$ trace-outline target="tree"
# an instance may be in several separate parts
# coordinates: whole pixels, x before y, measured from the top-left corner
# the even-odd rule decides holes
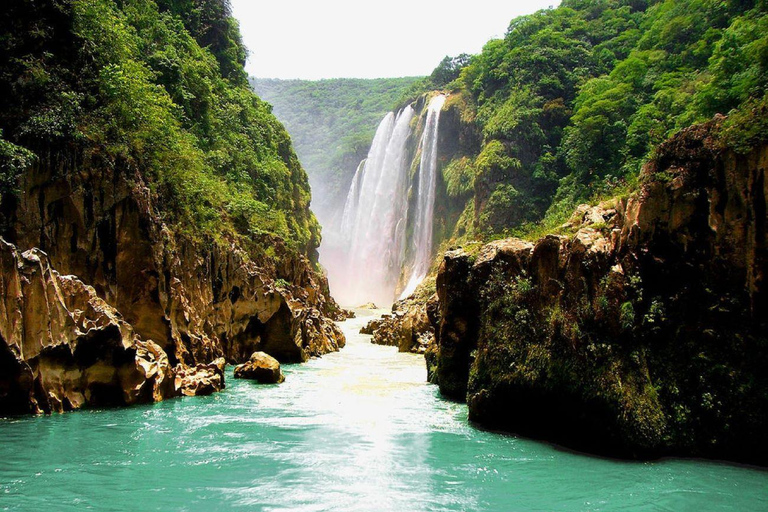
[[[454,57],[446,56],[434,70],[430,76],[430,80],[435,88],[442,88],[459,77],[461,69],[468,65],[472,57],[467,54],[461,54]]]

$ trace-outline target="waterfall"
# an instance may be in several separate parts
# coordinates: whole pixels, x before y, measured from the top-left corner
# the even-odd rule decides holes
[[[418,174],[416,208],[413,223],[412,251],[413,259],[413,264],[408,282],[400,297],[404,298],[410,295],[427,275],[432,259],[432,247],[435,192],[437,177],[437,142],[440,113],[447,97],[443,95],[438,95],[431,100],[428,107],[427,116],[421,142],[421,156]]]
[[[414,108],[408,105],[396,114],[391,112],[384,117],[377,129],[366,159],[359,164],[353,178],[343,207],[339,233],[334,236],[334,247],[320,252],[328,272],[333,294],[343,305],[352,306],[371,301],[381,306],[387,306],[395,300],[398,284],[403,282],[404,267],[410,268],[407,290],[412,292],[429,270],[432,248],[432,231],[437,165],[437,139],[439,114],[446,97],[440,94],[429,103],[420,142],[421,154],[415,185],[409,182],[410,159],[413,149],[409,142],[411,138],[411,123],[415,115]],[[409,212],[409,188],[415,195],[411,202],[413,211]],[[413,228],[411,238],[406,237],[409,223]]]
[[[405,214],[407,209],[408,141],[411,134],[410,124],[416,112],[408,105],[397,114],[390,113],[380,122],[367,157],[359,166],[353,178],[343,211],[341,225],[344,254],[338,257],[329,273],[337,298],[344,304],[355,305],[359,302],[373,301],[380,304],[388,304],[392,302],[403,261],[405,237]]]
[[[342,215],[340,230],[342,234],[350,234],[345,238],[350,241],[356,215],[359,203],[360,181],[360,177],[364,170],[367,159],[363,159],[358,166],[354,175],[345,203]]]

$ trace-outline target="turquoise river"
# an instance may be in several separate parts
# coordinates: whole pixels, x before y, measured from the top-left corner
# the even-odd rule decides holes
[[[358,318],[342,323],[349,343],[341,352],[285,369],[287,381],[279,386],[261,386],[229,378],[226,390],[213,396],[177,399],[149,406],[0,420],[0,510],[27,511],[229,511],[559,511],[768,511],[768,471],[700,460],[673,460],[638,462],[608,460],[569,452],[547,444],[481,430],[466,422],[466,406],[441,399],[436,387],[426,384],[423,358],[370,344],[370,338],[356,333],[372,312],[359,312]]]

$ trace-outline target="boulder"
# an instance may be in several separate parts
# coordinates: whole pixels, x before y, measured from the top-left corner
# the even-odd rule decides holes
[[[251,357],[249,361],[243,364],[236,366],[234,370],[234,377],[240,379],[246,379],[255,380],[262,384],[269,384],[282,383],[285,379],[280,367],[278,360],[263,352],[255,352]]]
[[[224,358],[219,358],[208,364],[198,364],[193,367],[184,367],[180,364],[176,370],[175,387],[178,393],[185,396],[205,396],[220,391],[225,388],[224,368],[226,364]]]

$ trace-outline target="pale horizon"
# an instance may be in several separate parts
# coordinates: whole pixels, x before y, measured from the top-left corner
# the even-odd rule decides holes
[[[392,0],[388,3],[363,3],[347,0],[307,1],[258,3],[247,0],[232,0],[233,14],[239,21],[243,40],[250,53],[245,69],[250,76],[261,78],[317,80],[340,78],[385,78],[429,75],[445,56],[479,53],[489,40],[504,36],[511,20],[516,17],[559,5],[559,0],[528,0],[517,2],[504,2],[496,0],[477,0],[469,10],[462,4],[450,2],[415,2],[411,0]]]

